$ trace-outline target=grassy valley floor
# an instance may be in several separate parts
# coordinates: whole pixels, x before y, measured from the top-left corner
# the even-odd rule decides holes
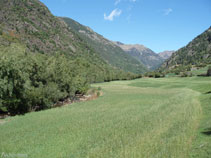
[[[107,83],[95,84],[92,87],[102,87],[104,95],[97,99],[92,101],[77,103],[65,107],[30,113],[23,116],[10,117],[1,121],[0,126],[0,154],[26,154],[27,157],[34,158],[40,157],[45,158],[69,158],[146,158],[208,158],[211,154],[211,93],[207,93],[211,90],[211,78],[201,77],[183,78],[171,77],[173,78],[151,79],[141,79],[130,81],[119,81]]]

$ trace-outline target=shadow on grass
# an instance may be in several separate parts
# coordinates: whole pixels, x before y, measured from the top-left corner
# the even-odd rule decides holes
[[[201,133],[205,135],[211,136],[211,128],[208,128],[206,129]]]
[[[209,92],[205,92],[205,94],[211,94],[211,91],[207,91]]]
[[[0,111],[0,119],[5,119],[8,115],[8,114]]]

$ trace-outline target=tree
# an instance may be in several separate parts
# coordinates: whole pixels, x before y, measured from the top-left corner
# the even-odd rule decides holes
[[[207,72],[207,76],[211,76],[211,66],[209,66]]]

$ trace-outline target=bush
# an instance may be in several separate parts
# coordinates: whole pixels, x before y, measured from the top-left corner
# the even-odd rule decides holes
[[[154,72],[147,72],[147,74],[146,72],[144,76],[146,77],[153,78],[155,76]]]
[[[30,111],[40,110],[50,108],[57,102],[67,99],[67,98],[74,99],[76,94],[85,94],[90,87],[90,83],[116,80],[123,79],[127,80],[136,78],[138,76],[131,73],[126,73],[117,69],[113,69],[109,66],[103,66],[101,67],[96,64],[91,64],[85,59],[81,57],[73,60],[70,56],[59,53],[51,55],[36,53],[27,52],[26,48],[16,43],[11,45],[7,47],[0,46],[0,111],[6,112],[12,115],[19,114],[23,114]]]
[[[160,72],[149,72],[145,73],[144,77],[145,75],[145,77],[154,78],[158,78],[165,77],[165,74]]]
[[[99,91],[97,93],[97,97],[99,97],[101,95]]]
[[[25,53],[25,48],[16,45],[12,45],[12,46],[6,49],[1,49],[0,54],[1,58],[0,59],[0,111],[8,112],[13,115],[18,114],[22,114],[34,110],[40,110],[52,107],[53,103],[55,103],[68,97],[73,98],[76,93],[85,93],[89,87],[89,83],[83,75],[86,76],[86,71],[82,71],[83,67],[68,59],[61,55],[51,56],[40,54],[34,54],[29,52]]]
[[[155,79],[156,78],[160,78],[161,77],[161,73],[157,72],[154,74]]]
[[[209,66],[207,72],[207,76],[211,76],[211,66]]]
[[[0,65],[0,97],[1,107],[5,110],[11,113],[23,113],[27,111],[28,110],[28,106],[26,105],[27,99],[25,94],[28,88],[30,88],[29,78],[29,74],[26,73],[26,65],[27,60],[24,59],[22,55],[18,55],[14,53],[6,52],[8,54],[5,54],[1,52]]]
[[[180,77],[192,77],[193,76],[191,72],[181,72],[180,75]]]

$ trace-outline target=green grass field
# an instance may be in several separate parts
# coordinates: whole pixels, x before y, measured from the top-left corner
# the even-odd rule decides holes
[[[9,154],[25,154],[30,158],[190,158],[211,158],[211,93],[206,93],[211,91],[211,78],[205,77],[180,78],[172,77],[173,78],[151,79],[146,78],[130,81],[119,81],[92,85],[95,87],[102,87],[104,95],[99,98],[92,101],[77,103],[68,106],[37,112],[30,113],[23,116],[10,117],[4,120],[0,120],[0,153]]]

